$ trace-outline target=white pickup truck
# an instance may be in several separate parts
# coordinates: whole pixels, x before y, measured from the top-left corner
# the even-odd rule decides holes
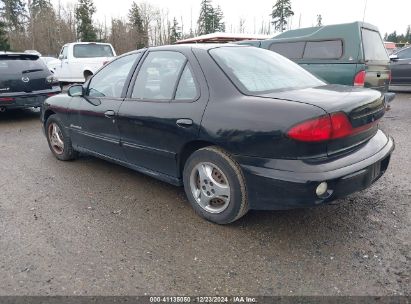
[[[116,55],[115,51],[111,44],[105,43],[83,42],[77,42],[75,43],[69,43],[63,46],[59,55],[58,59],[48,62],[47,66],[59,80],[60,84],[69,83],[80,83],[84,82],[100,68],[115,57]]]

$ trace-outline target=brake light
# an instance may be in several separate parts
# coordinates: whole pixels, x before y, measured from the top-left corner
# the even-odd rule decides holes
[[[0,98],[0,102],[10,102],[14,101],[14,98],[8,97],[3,97],[5,98]]]
[[[303,122],[291,128],[287,133],[290,138],[301,141],[308,142],[315,142],[324,141],[330,139],[331,135],[332,127],[330,117],[327,115]]]
[[[363,70],[362,70],[355,75],[354,80],[354,86],[364,87],[365,83],[366,72]]]
[[[347,116],[343,112],[338,112],[323,116],[300,123],[291,128],[286,134],[291,138],[299,141],[310,142],[318,142],[337,139],[357,134],[369,129],[378,122],[377,121],[355,128],[351,124]]]

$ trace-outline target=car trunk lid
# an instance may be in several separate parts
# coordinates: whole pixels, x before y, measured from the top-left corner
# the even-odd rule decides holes
[[[327,154],[331,155],[349,150],[369,140],[378,130],[377,121],[384,115],[385,111],[384,103],[382,94],[376,90],[362,89],[339,85],[327,85],[319,87],[280,92],[276,92],[260,95],[262,97],[281,99],[309,104],[316,106],[324,110],[329,115],[336,113],[344,113],[347,117],[352,127],[352,132],[350,135],[330,140],[327,143]]]

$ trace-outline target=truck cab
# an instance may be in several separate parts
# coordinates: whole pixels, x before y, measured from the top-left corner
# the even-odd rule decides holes
[[[70,43],[63,46],[57,59],[48,63],[48,66],[50,70],[58,79],[60,83],[80,83],[84,82],[99,69],[105,64],[112,60],[116,55],[115,51],[111,44],[107,43],[81,42],[76,43]]]

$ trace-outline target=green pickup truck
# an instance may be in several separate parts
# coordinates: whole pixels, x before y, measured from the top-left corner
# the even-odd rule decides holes
[[[287,31],[271,39],[258,41],[243,41],[239,43],[258,47],[274,51],[294,61],[318,77],[329,83],[364,87],[379,90],[384,94],[386,103],[394,99],[395,94],[388,91],[391,78],[390,61],[377,27],[367,23],[359,22],[306,28]]]

